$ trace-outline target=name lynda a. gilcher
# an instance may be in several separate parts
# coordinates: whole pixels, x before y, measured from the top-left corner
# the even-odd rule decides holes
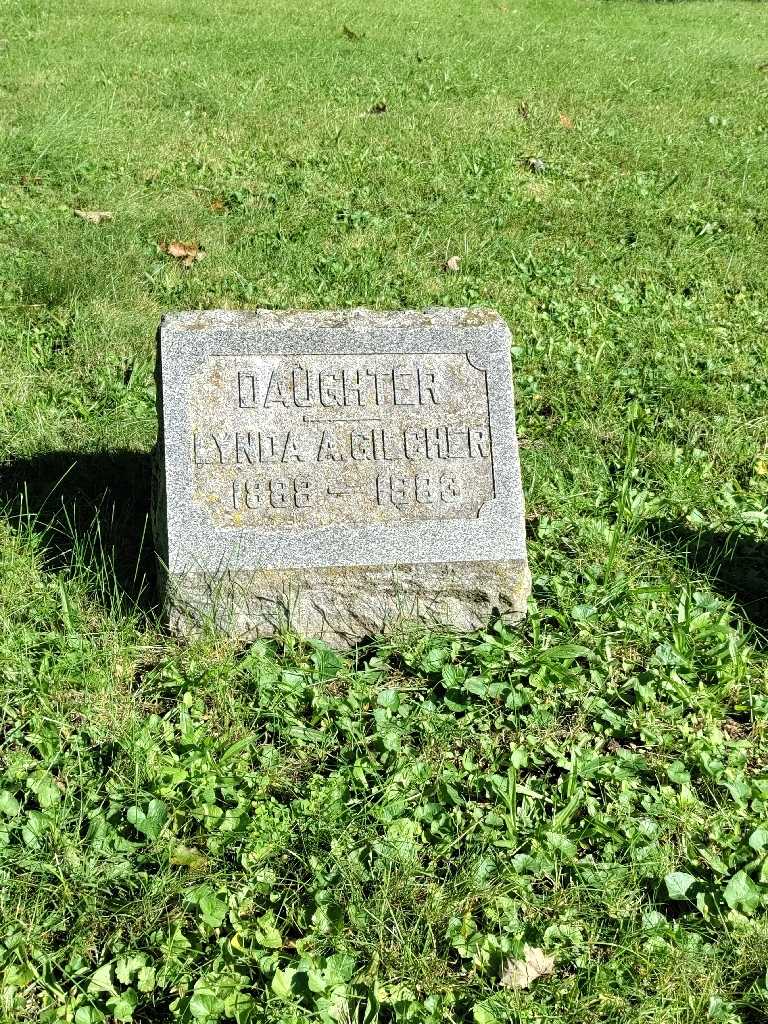
[[[270,431],[212,432],[195,431],[192,436],[192,457],[195,465],[243,465],[264,463],[366,461],[488,459],[491,454],[490,432],[486,426],[457,425],[435,427],[416,427],[400,430],[360,428],[341,430],[337,427],[319,431]]]

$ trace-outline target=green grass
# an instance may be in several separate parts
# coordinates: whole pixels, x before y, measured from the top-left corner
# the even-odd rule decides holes
[[[768,1015],[768,583],[768,305],[768,6],[746,2],[658,4],[585,0],[396,0],[383,4],[162,0],[4,0],[0,47],[0,501],[7,513],[0,523],[0,1019],[9,1021],[464,1022],[704,1022],[756,1024]],[[409,630],[347,656],[291,636],[245,649],[214,635],[185,644],[163,633],[152,588],[147,455],[154,440],[153,336],[162,311],[200,306],[419,306],[491,304],[511,323],[534,595],[526,625],[458,637]],[[554,971],[517,992],[500,981],[527,944],[555,957]],[[207,256],[187,271],[157,249],[173,239],[202,244]],[[112,211],[115,219],[95,226],[74,217],[73,208]],[[450,255],[461,256],[459,274],[441,270]]]

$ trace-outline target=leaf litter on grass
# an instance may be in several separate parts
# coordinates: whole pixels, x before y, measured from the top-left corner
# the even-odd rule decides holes
[[[97,225],[106,221],[112,221],[114,217],[113,213],[109,211],[97,211],[78,209],[74,209],[74,215],[89,223]]]
[[[206,255],[205,250],[197,243],[189,243],[178,241],[158,242],[158,251],[180,261],[188,269],[192,267],[196,262],[204,259]]]
[[[542,949],[525,945],[523,951],[523,959],[509,961],[505,967],[500,982],[501,987],[517,990],[527,989],[538,978],[554,973],[555,958],[544,953]]]

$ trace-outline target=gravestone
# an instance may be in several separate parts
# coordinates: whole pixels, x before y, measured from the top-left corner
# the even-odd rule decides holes
[[[188,312],[164,316],[159,333],[158,370],[159,441],[157,449],[154,510],[155,538],[171,628],[188,633],[207,621],[243,639],[270,635],[288,626],[303,634],[346,645],[410,619],[468,629],[480,627],[495,612],[514,622],[524,614],[529,585],[507,326],[495,312],[463,309],[385,312],[358,309],[339,312],[222,311]]]

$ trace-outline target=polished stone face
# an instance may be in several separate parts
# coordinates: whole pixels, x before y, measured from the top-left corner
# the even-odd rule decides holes
[[[416,605],[429,606],[431,618],[467,627],[466,616],[456,615],[456,567],[465,566],[468,584],[480,565],[508,568],[490,573],[500,593],[468,599],[482,620],[501,601],[501,613],[519,614],[528,584],[507,326],[494,312],[462,310],[382,313],[355,309],[343,312],[200,312],[165,316],[160,333],[159,386],[161,419],[156,516],[158,550],[166,568],[171,619],[185,629],[207,614],[229,631],[253,636],[278,629],[276,618],[338,642],[384,628],[400,617],[427,617]],[[376,612],[358,608],[370,587],[391,595]],[[451,603],[440,587],[450,577]],[[513,597],[504,604],[504,579]]]

